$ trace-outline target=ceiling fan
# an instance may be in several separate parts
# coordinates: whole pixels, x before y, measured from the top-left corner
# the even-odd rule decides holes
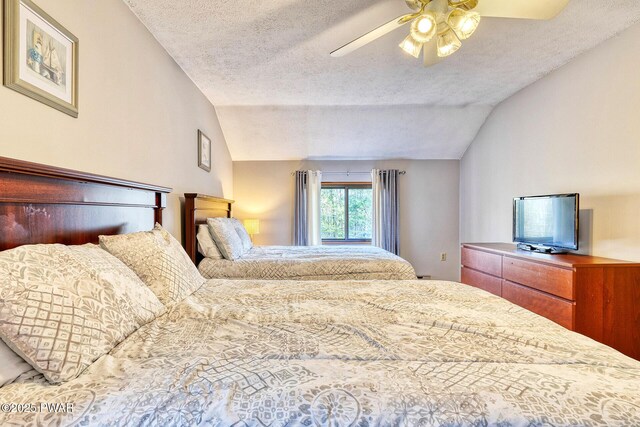
[[[483,17],[515,18],[541,20],[552,19],[564,9],[570,0],[404,0],[414,12],[398,17],[384,24],[331,52],[331,56],[336,57],[344,56],[410,22],[410,34],[398,45],[406,52],[417,59],[424,50],[424,66],[431,66],[457,51],[462,45],[462,40],[468,39],[475,31]]]

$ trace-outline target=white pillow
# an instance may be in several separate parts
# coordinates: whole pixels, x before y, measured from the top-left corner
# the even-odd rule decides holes
[[[0,336],[9,347],[52,383],[61,383],[75,378],[97,359],[108,352],[137,329],[164,312],[165,308],[147,286],[125,265],[107,252],[94,245],[70,246],[52,244],[23,246],[0,253]]]
[[[0,340],[0,387],[10,384],[23,374],[32,370],[33,368],[22,358],[7,346],[7,345],[4,341]]]
[[[233,260],[241,258],[245,251],[241,240],[232,222],[227,218],[208,218],[207,221],[211,235],[216,243],[219,250],[226,259]]]
[[[200,254],[207,258],[214,259],[222,259],[224,258],[220,252],[210,233],[208,225],[203,224],[198,226],[198,232],[196,237],[198,244],[198,250]]]
[[[122,261],[139,276],[164,305],[170,307],[178,303],[201,287],[205,281],[179,242],[158,223],[152,231],[110,236],[99,236],[100,246]]]
[[[243,224],[236,218],[232,218],[231,220],[242,242],[244,251],[245,252],[249,251],[253,246],[253,242],[252,244],[251,238]]]

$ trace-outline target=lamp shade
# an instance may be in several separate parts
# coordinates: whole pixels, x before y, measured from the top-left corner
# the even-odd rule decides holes
[[[430,41],[436,34],[437,30],[437,22],[435,14],[432,12],[426,12],[414,20],[411,25],[411,29],[410,33],[414,40],[419,43],[426,43]]]
[[[411,55],[416,58],[418,58],[420,54],[423,44],[418,42],[410,35],[401,42],[399,46],[407,53]]]
[[[244,226],[247,231],[248,234],[251,235],[259,234],[260,232],[260,220],[258,219],[245,219],[243,222]]]
[[[461,41],[469,38],[474,33],[478,26],[481,19],[481,16],[477,13],[460,9],[454,9],[450,14],[448,18],[448,23]]]
[[[449,28],[438,36],[437,45],[437,53],[439,57],[445,57],[450,55],[454,53],[461,47],[462,43],[453,30]]]

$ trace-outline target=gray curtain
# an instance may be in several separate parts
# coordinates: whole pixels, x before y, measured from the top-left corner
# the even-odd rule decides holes
[[[377,190],[379,193],[379,210],[381,230],[380,231],[380,239],[378,246],[399,256],[400,248],[399,221],[398,182],[399,170],[391,169],[393,170],[382,170],[378,171],[378,183]]]
[[[299,246],[308,246],[308,241],[307,225],[308,221],[307,194],[308,171],[296,171],[295,176],[294,214],[294,245]]]

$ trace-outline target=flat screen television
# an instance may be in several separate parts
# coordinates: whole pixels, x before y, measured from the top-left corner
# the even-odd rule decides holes
[[[520,249],[549,253],[561,253],[578,249],[579,214],[579,194],[565,194],[523,197],[514,198],[513,209],[513,241],[517,243]]]

